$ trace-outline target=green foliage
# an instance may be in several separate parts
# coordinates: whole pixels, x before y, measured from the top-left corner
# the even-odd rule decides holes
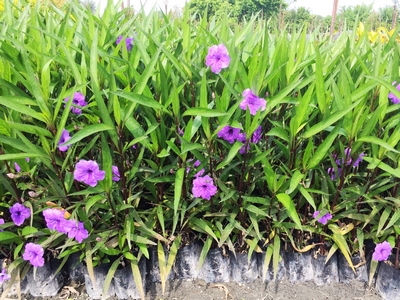
[[[214,17],[218,20],[222,19],[228,11],[231,20],[235,22],[241,22],[245,20],[249,20],[252,16],[259,14],[263,17],[267,19],[278,14],[280,10],[285,9],[287,5],[285,1],[279,0],[210,0],[191,0],[189,3],[191,11],[202,16],[206,11],[208,18]]]
[[[131,266],[135,282],[140,285],[138,262],[142,256],[149,257],[148,246],[156,246],[163,285],[174,262],[179,246],[192,241],[194,236],[204,242],[199,268],[212,247],[225,246],[231,251],[265,252],[264,276],[271,262],[276,275],[283,242],[302,252],[320,245],[320,252],[329,258],[338,248],[348,260],[353,253],[363,252],[363,240],[382,241],[399,235],[400,126],[398,120],[400,106],[389,101],[388,94],[400,95],[392,82],[399,79],[399,49],[395,35],[386,43],[372,43],[364,36],[342,33],[334,42],[323,30],[307,35],[307,28],[280,30],[261,16],[248,18],[232,27],[226,26],[228,15],[220,13],[222,20],[207,20],[206,13],[192,14],[187,6],[181,19],[159,13],[131,15],[127,10],[119,12],[110,2],[102,17],[76,3],[62,10],[52,7],[45,11],[27,6],[24,10],[7,10],[1,15],[0,52],[0,218],[5,220],[0,237],[1,251],[10,263],[6,269],[16,278],[16,272],[30,267],[21,257],[26,243],[35,242],[60,259],[66,259],[72,253],[81,252],[93,281],[93,267],[111,261],[112,266],[104,290],[121,260],[126,260]],[[47,227],[42,212],[50,208],[63,210],[67,218],[82,221],[90,236],[80,242]],[[106,175],[94,187],[79,181],[73,174],[80,159],[95,160]],[[209,48],[220,43],[226,47],[230,57],[230,65],[215,75],[205,63]],[[203,169],[218,190],[208,200],[193,195],[194,182]],[[253,115],[240,107],[246,89],[266,100],[265,108]],[[12,222],[9,209],[18,202],[31,209],[32,215],[20,228]],[[71,103],[63,100],[81,91],[87,103],[79,116],[73,113]],[[240,130],[243,135],[232,143],[220,137],[221,130],[227,125]],[[71,135],[67,151],[60,151],[59,143],[64,127]],[[116,45],[119,36],[134,37],[132,50],[128,50],[124,39]],[[332,214],[327,227],[318,222],[319,215]],[[113,165],[119,170],[119,181],[113,180]],[[261,129],[258,141],[254,142],[254,133]],[[264,2],[252,2],[256,8]],[[308,240],[320,240],[310,245]],[[165,249],[171,250],[167,259]]]

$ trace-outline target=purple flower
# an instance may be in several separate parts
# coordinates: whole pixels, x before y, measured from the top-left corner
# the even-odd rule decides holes
[[[87,102],[85,100],[85,96],[79,92],[75,92],[72,100],[71,111],[75,114],[80,115],[82,111],[81,108],[87,106]],[[68,102],[70,98],[71,97],[66,97],[64,100],[64,102]]]
[[[66,229],[65,225],[67,220],[64,217],[64,211],[59,209],[54,209],[51,208],[44,210],[43,213],[46,223],[46,225],[49,229],[53,230],[57,230],[57,231],[62,233],[66,233]]]
[[[355,161],[353,165],[354,168],[358,167],[360,162],[362,161],[364,156],[366,155],[362,152],[363,153],[360,153],[358,157]]]
[[[317,221],[322,224],[325,225],[326,225],[328,220],[332,219],[332,215],[330,213],[326,213],[324,216],[320,217]],[[320,216],[320,211],[315,211],[313,215],[314,218],[316,218]]]
[[[21,170],[20,166],[15,162],[14,164],[16,172],[20,172]]]
[[[347,147],[344,151],[345,156],[346,157],[339,159],[336,154],[332,154],[333,159],[335,159],[335,163],[339,166],[347,165],[348,166],[352,165],[353,168],[357,168],[365,155],[363,152],[358,155],[357,159],[356,159],[353,164],[353,158],[352,160],[351,155],[352,149]],[[329,176],[330,174],[333,181],[336,177],[336,175],[333,168],[329,168],[327,172],[328,172]],[[341,168],[338,168],[339,176],[341,175]]]
[[[194,175],[194,177],[198,177],[203,175],[205,171],[205,169],[202,169]],[[200,160],[197,160],[193,163],[193,167],[196,168],[201,164]],[[191,168],[189,165],[186,169],[186,173],[188,174],[190,172]],[[192,161],[194,159],[190,159],[187,161],[188,163]]]
[[[0,225],[3,225],[5,222],[3,218],[0,218]],[[0,232],[3,232],[4,230],[0,228]]]
[[[388,97],[391,101],[394,104],[398,104],[400,103],[400,99],[395,96],[391,91],[388,96]],[[396,87],[396,88],[400,93],[400,85],[399,83]],[[397,82],[393,82],[392,85],[395,85],[396,83]]]
[[[193,180],[193,185],[192,192],[194,196],[194,197],[198,197],[209,200],[211,199],[211,196],[215,195],[217,191],[217,187],[215,186],[211,177],[207,175],[203,176],[205,177],[197,177],[197,178]]]
[[[10,276],[7,272],[8,271],[4,268],[3,268],[1,273],[0,271],[0,285],[4,283],[5,281],[10,280],[11,277]]]
[[[259,142],[262,136],[262,126],[259,126],[253,134],[251,138],[250,142],[255,144]]]
[[[345,148],[344,152],[345,156],[345,163],[346,165],[350,165],[352,162],[351,154],[352,150],[351,148]],[[342,162],[344,163],[343,160]]]
[[[17,203],[10,208],[11,217],[16,226],[18,226],[22,225],[25,220],[31,216],[31,212],[29,208],[25,207],[23,204]]]
[[[213,45],[213,46],[209,48],[208,53],[206,57],[206,66],[207,66],[211,67],[211,71],[216,74],[218,74],[221,70],[221,69],[229,67],[230,59],[228,52],[226,48],[223,44],[219,44],[221,45]]]
[[[337,168],[338,170],[338,174],[336,174],[335,170],[332,166],[332,168],[328,168],[327,172],[330,176],[331,180],[335,180],[336,178],[341,176],[342,172],[342,169],[341,168]]]
[[[377,261],[382,261],[387,260],[391,253],[392,249],[391,244],[386,241],[376,244],[375,250],[373,254],[373,259]]]
[[[250,89],[245,89],[242,94],[244,98],[240,104],[240,108],[243,110],[249,109],[251,115],[255,115],[260,108],[263,112],[265,110],[266,106],[266,100],[262,98],[257,97]]]
[[[84,227],[84,223],[71,219],[72,220],[67,220],[66,227],[67,227],[68,237],[70,238],[74,238],[80,243],[89,236],[88,232]]]
[[[125,40],[126,47],[127,51],[130,51],[132,49],[133,43],[134,38],[130,38],[128,36]],[[119,36],[117,40],[116,41],[117,46],[123,39],[123,36]]]
[[[44,265],[44,257],[43,259],[44,252],[43,248],[40,245],[32,243],[28,243],[25,247],[25,251],[23,255],[23,259],[30,262],[30,264],[34,266],[35,267],[40,267]]]
[[[63,152],[67,151],[68,149],[71,145],[69,144],[62,146],[65,143],[71,138],[68,131],[65,129],[63,129],[61,134],[60,139],[57,146],[60,151]]]
[[[202,169],[193,176],[196,178],[201,176],[205,173],[205,169]]]
[[[240,134],[237,140],[243,143],[244,144],[239,151],[240,154],[244,154],[248,152],[250,149],[250,144],[246,139],[246,135],[244,133],[240,133]]]
[[[237,140],[238,140],[240,133],[241,130],[239,128],[235,128],[228,125],[225,126],[225,127],[220,130],[217,134],[218,137],[223,139],[227,141],[231,144],[232,144]]]
[[[103,180],[105,176],[105,171],[100,170],[98,165],[96,161],[91,160],[87,161],[82,159],[76,164],[74,172],[74,179],[78,181],[84,182],[84,183],[93,187],[97,185],[97,181]]]
[[[113,165],[112,167],[112,171],[113,177],[112,175],[112,180],[117,182],[118,181],[120,180],[120,174],[118,168],[118,167]]]

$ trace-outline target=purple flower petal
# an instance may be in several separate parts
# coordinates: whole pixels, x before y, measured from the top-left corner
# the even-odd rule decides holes
[[[262,126],[259,126],[253,134],[253,136],[251,138],[250,142],[255,144],[259,142],[262,136]]]
[[[112,180],[117,182],[118,181],[120,180],[120,174],[118,168],[118,167],[113,165],[112,168],[112,173],[113,175]]]
[[[231,144],[232,144],[237,140],[239,139],[241,130],[239,128],[235,128],[228,125],[227,125],[218,132],[217,135],[218,137],[223,139],[227,141]]]
[[[87,161],[85,160],[81,160],[76,164],[74,172],[74,179],[78,181],[84,182],[84,183],[93,187],[97,185],[97,182],[103,180],[105,176],[105,171],[100,170],[98,165],[96,161],[91,160]]]
[[[0,273],[0,285],[4,283],[6,281],[10,280],[11,276],[8,274],[6,269],[4,267]]]
[[[19,226],[23,224],[25,220],[31,216],[31,212],[29,208],[25,207],[23,204],[17,203],[10,208],[11,217],[16,226]]]
[[[363,157],[366,155],[363,153],[364,152],[360,153],[358,157],[355,161],[353,165],[354,168],[358,167],[360,163],[363,159]]]
[[[70,238],[74,238],[80,243],[89,236],[88,232],[84,227],[84,223],[82,222],[76,221],[72,219],[70,220],[68,220],[68,226],[67,224],[68,230],[68,237]]]
[[[221,45],[215,45],[209,48],[208,54],[206,57],[206,66],[207,66],[211,67],[211,71],[216,74],[218,74],[221,70],[221,69],[229,67],[230,59],[228,52],[226,48],[223,44],[219,44]]]
[[[373,259],[377,261],[382,261],[387,260],[391,253],[392,249],[391,244],[386,241],[376,244],[375,250],[373,254]]]
[[[44,257],[43,259],[44,252],[43,248],[40,245],[32,243],[28,243],[25,247],[25,251],[23,255],[23,259],[30,262],[30,264],[34,266],[35,267],[40,267],[44,265]]]
[[[127,37],[125,40],[125,42],[126,48],[128,52],[132,49],[133,45],[133,42],[134,38]],[[123,35],[119,36],[117,40],[116,41],[117,46],[123,39]]]
[[[257,111],[261,109],[263,112],[266,108],[266,100],[262,98],[257,97],[250,89],[245,89],[242,94],[244,98],[240,104],[241,105],[239,105],[242,110],[247,110],[247,107],[249,110],[251,115],[256,115]]]
[[[57,146],[60,151],[63,152],[67,151],[70,146],[71,146],[70,144],[64,145],[63,144],[67,142],[71,138],[68,131],[65,129],[63,129],[61,134],[60,139]]]
[[[65,225],[67,220],[65,219],[64,214],[64,210],[50,208],[43,211],[43,214],[45,218],[46,224],[47,227],[52,230],[56,230],[61,233],[66,233],[66,229]]]
[[[395,96],[394,93],[390,92],[388,96],[388,97],[391,101],[394,104],[398,104],[400,103],[400,99]],[[400,85],[399,83],[396,87],[396,88],[400,93]],[[397,82],[393,82],[393,85],[397,84],[395,83]]]
[[[78,92],[75,92],[72,100],[71,111],[73,113],[78,115],[82,112],[81,108],[87,106],[87,102],[85,101],[85,97],[82,93]],[[68,102],[70,99],[70,97],[66,97],[64,100],[64,102]]]
[[[320,211],[315,211],[313,215],[314,218],[318,218],[318,222],[324,225],[326,225],[328,220],[332,219],[332,215],[329,212],[324,215],[325,216],[319,217],[320,215]]]
[[[197,197],[205,199],[210,200],[212,196],[216,194],[217,190],[217,187],[215,186],[211,177],[207,175],[203,176],[205,177],[197,177],[197,178],[193,180],[193,185],[192,192],[194,197]]]

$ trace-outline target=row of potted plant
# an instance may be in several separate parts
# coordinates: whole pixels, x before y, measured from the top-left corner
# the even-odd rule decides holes
[[[19,273],[26,274],[31,266],[38,268],[54,256],[64,265],[72,253],[80,253],[93,280],[93,267],[109,262],[115,256],[128,260],[139,281],[138,263],[143,256],[149,258],[149,245],[157,246],[160,261],[169,250],[169,266],[175,259],[178,248],[196,238],[204,241],[199,264],[204,261],[210,249],[224,246],[234,253],[265,252],[265,265],[271,264],[277,275],[282,241],[300,253],[314,248],[329,259],[339,250],[353,270],[352,255],[358,252],[363,258],[366,239],[377,243],[371,265],[371,275],[379,263],[395,253],[394,266],[398,269],[399,231],[400,126],[398,122],[400,87],[397,83],[399,71],[397,32],[385,43],[370,42],[366,35],[343,34],[333,41],[328,34],[317,32],[307,38],[306,29],[279,32],[271,23],[256,17],[231,27],[202,15],[199,20],[186,9],[180,18],[157,12],[147,15],[129,10],[118,11],[111,0],[101,17],[74,2],[60,9],[46,2],[32,7],[6,2],[0,20],[3,29],[0,38],[0,160],[1,164],[0,243],[4,264],[0,278],[12,285]],[[113,261],[107,276],[111,279],[120,264],[118,259]],[[164,287],[169,269],[164,266],[161,278]]]

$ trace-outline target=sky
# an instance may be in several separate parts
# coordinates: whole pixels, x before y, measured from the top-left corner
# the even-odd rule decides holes
[[[324,16],[331,15],[332,13],[333,0],[297,0],[289,6],[289,9],[294,9],[299,7],[303,7],[308,8],[311,12],[313,14]],[[190,0],[123,0],[127,3],[130,1],[130,3],[136,10],[136,6],[139,8],[141,2],[144,3],[145,11],[148,12],[154,7],[158,8],[161,7],[164,11],[165,3],[168,3],[168,8],[181,7],[185,6],[185,2]],[[372,3],[375,10],[388,5],[393,5],[393,0],[339,0],[339,6],[353,6],[363,4],[363,3],[368,5]],[[107,0],[93,0],[99,3],[101,8],[104,7]],[[118,0],[114,0],[115,2]]]

